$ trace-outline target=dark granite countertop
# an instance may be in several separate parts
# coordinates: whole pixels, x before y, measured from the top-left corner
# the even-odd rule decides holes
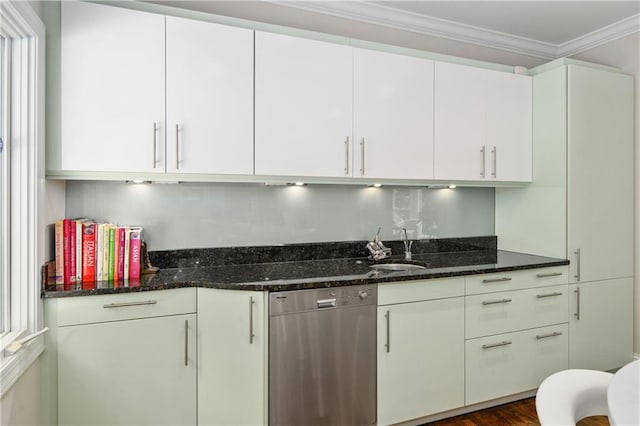
[[[326,245],[296,245],[293,255],[282,255],[286,246],[271,247],[272,252],[265,248],[259,248],[260,256],[249,258],[256,263],[230,263],[233,259],[228,249],[215,249],[156,253],[154,262],[162,267],[157,273],[143,276],[139,282],[120,283],[108,282],[87,283],[70,286],[45,286],[42,296],[46,298],[120,293],[192,287],[263,291],[281,291],[449,277],[567,265],[569,260],[544,257],[495,249],[495,237],[480,237],[488,240],[473,240],[470,244],[457,244],[462,240],[466,243],[468,239],[457,239],[440,240],[436,246],[433,242],[423,242],[414,253],[413,261],[425,265],[427,269],[404,271],[374,271],[370,267],[373,262],[364,256],[348,257],[350,248],[357,247],[360,251],[363,243],[333,243],[330,258],[318,258],[319,251],[327,257]],[[383,262],[403,261],[402,256],[393,256]],[[228,256],[221,262],[221,250]],[[401,249],[395,246],[394,253],[402,253]],[[252,251],[246,247],[237,250]],[[306,254],[301,255],[301,247]],[[279,250],[277,255],[272,250]]]

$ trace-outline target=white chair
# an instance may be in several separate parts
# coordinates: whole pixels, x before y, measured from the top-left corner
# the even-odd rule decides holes
[[[539,387],[536,397],[536,410],[542,426],[574,425],[582,418],[598,415],[608,415],[607,396],[607,388],[614,374],[600,371],[579,369],[569,369],[554,374],[546,378]]]

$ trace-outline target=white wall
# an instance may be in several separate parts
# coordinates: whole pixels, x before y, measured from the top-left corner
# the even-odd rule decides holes
[[[635,221],[634,244],[635,249],[634,286],[634,352],[640,355],[640,225],[640,106],[640,32],[630,35],[586,51],[574,56],[577,59],[613,66],[619,68],[624,72],[634,76],[635,80],[635,166]]]

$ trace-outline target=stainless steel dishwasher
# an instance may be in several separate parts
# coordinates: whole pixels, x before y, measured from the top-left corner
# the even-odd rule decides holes
[[[376,420],[376,316],[377,286],[365,285],[270,293],[269,344],[269,425],[274,426],[326,425],[341,426],[375,425]]]

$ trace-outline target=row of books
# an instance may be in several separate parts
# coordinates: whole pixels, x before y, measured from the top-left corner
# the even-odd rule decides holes
[[[67,285],[79,283],[87,283],[99,281],[119,281],[136,280],[140,279],[142,227],[122,226],[109,223],[97,223],[89,219],[64,219],[55,222],[55,283]]]

